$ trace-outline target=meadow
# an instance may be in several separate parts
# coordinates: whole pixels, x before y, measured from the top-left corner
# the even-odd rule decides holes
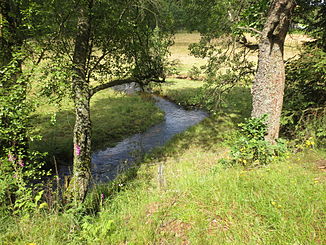
[[[196,32],[192,33],[177,33],[174,38],[174,45],[170,49],[171,54],[170,59],[177,61],[177,69],[180,75],[186,76],[188,73],[194,65],[199,68],[207,63],[206,59],[197,58],[191,55],[189,48],[189,45],[200,41],[200,34]],[[285,46],[284,51],[284,59],[286,60],[295,57],[299,52],[303,43],[307,41],[313,40],[307,36],[303,34],[294,33],[290,33],[286,38]],[[250,52],[248,59],[253,62],[257,63],[258,57],[258,50],[253,50],[255,51]],[[251,45],[258,45],[258,39],[248,34],[245,34],[246,38]]]

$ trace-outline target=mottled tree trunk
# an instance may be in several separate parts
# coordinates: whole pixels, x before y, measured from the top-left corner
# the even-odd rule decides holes
[[[274,144],[279,135],[280,119],[283,102],[285,79],[285,72],[283,56],[285,38],[288,31],[291,15],[295,5],[295,0],[274,0],[271,6],[268,17],[263,30],[259,45],[258,68],[252,90],[253,100],[253,104],[252,117],[259,117],[265,114],[269,115],[267,120],[268,129],[266,139]]]
[[[75,47],[73,60],[75,73],[74,74],[72,82],[72,87],[74,95],[74,99],[76,119],[73,138],[74,145],[73,175],[64,196],[68,202],[74,201],[81,202],[83,201],[86,195],[91,177],[91,131],[90,108],[90,89],[89,84],[86,78],[86,64],[90,46],[89,42],[90,40],[90,17],[87,10],[90,10],[90,6],[81,6],[79,10],[79,15],[77,23],[77,35],[75,41]]]

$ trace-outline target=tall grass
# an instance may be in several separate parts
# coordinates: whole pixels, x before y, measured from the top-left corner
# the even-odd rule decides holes
[[[213,116],[176,137],[168,144],[145,158],[143,163],[130,170],[111,183],[95,187],[83,206],[65,212],[45,211],[41,210],[32,217],[25,219],[9,217],[5,219],[5,223],[0,224],[0,239],[3,244],[130,244],[277,244],[322,244],[326,243],[325,220],[325,207],[326,175],[319,166],[325,164],[325,153],[314,150],[307,150],[293,155],[285,161],[271,164],[263,167],[247,169],[239,166],[224,166],[218,163],[219,159],[228,155],[228,148],[224,143],[226,139],[232,140],[232,128],[244,115],[239,112],[232,117]],[[234,95],[243,96],[237,89]]]

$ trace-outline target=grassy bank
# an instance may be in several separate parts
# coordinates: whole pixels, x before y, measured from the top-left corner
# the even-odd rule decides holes
[[[91,118],[93,126],[92,137],[93,151],[113,146],[126,137],[133,134],[141,132],[162,120],[164,115],[154,104],[152,99],[145,95],[126,95],[109,90],[106,90],[96,94],[92,99],[91,104]],[[71,101],[66,100],[60,110],[56,107],[49,105],[42,105],[33,116],[34,133],[42,136],[42,140],[32,142],[32,147],[42,152],[48,152],[50,156],[54,156],[60,161],[69,162],[72,154],[72,137],[75,117],[74,115],[73,106]]]

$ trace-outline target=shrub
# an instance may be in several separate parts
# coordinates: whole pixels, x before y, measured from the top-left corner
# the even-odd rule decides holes
[[[305,49],[300,55],[298,59],[292,60],[287,63],[286,67],[287,83],[285,93],[285,101],[282,120],[282,132],[293,138],[301,138],[303,141],[311,137],[315,138],[317,142],[320,146],[326,146],[326,85],[326,53],[321,49],[309,47]]]
[[[240,164],[244,166],[251,166],[262,165],[270,163],[281,157],[284,157],[287,151],[286,142],[280,139],[275,143],[277,144],[272,144],[264,139],[267,131],[267,127],[266,123],[267,115],[265,115],[259,118],[252,118],[246,119],[244,123],[239,124],[240,129],[237,134],[236,139],[231,148],[230,159],[222,159],[221,162],[223,163]]]

